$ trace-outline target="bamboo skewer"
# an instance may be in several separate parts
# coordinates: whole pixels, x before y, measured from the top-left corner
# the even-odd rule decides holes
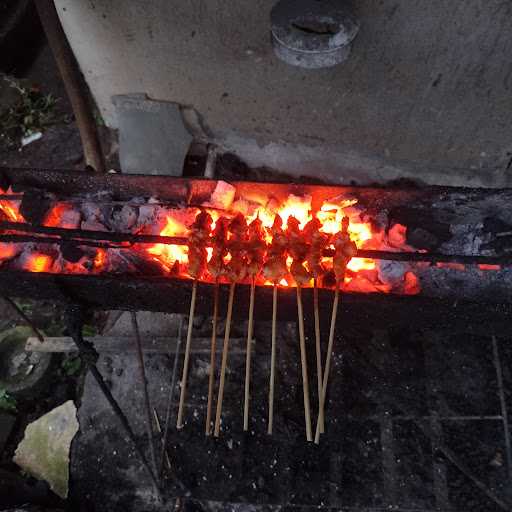
[[[210,363],[210,366],[207,409],[205,432],[206,436],[209,436],[211,432],[211,418],[213,399],[213,394],[215,375],[216,346],[217,334],[218,307],[219,291],[218,278],[215,283],[214,294],[214,303],[213,310],[212,329]]]
[[[151,407],[148,389],[148,384],[145,371],[143,350],[142,349],[142,344],[136,314],[136,312],[132,311],[131,316],[132,327],[135,335],[137,353],[138,359],[139,373],[143,391],[145,412],[146,412],[146,428],[151,458],[155,476],[158,474],[158,469],[156,459],[156,453],[154,443],[154,438],[153,423],[151,415]]]
[[[225,378],[229,345],[233,302],[234,294],[236,283],[232,282],[230,286],[226,321],[223,348],[220,378],[218,395],[216,413],[214,436],[218,437],[220,433],[220,428],[222,409],[222,405],[224,392]]]
[[[310,406],[309,390],[307,366],[304,327],[304,321],[301,291],[301,287],[298,283],[296,288],[297,296],[297,302],[298,314],[301,360],[302,378],[304,402],[304,408],[306,432],[307,441],[313,441],[312,435],[311,418]]]
[[[181,382],[181,389],[177,422],[177,428],[179,429],[183,428],[183,421],[184,409],[186,394],[186,389],[188,376],[190,353],[192,336],[194,313],[195,315],[195,309],[197,290],[197,279],[195,279],[193,283],[188,324],[183,370]]]
[[[171,411],[173,410],[176,381],[178,370],[178,365],[180,357],[182,342],[182,326],[183,320],[181,317],[178,327],[176,350],[174,358],[172,373],[171,377],[169,395],[167,400],[167,404],[165,421],[164,432],[161,446],[166,447],[171,425]],[[159,474],[161,477],[164,467],[164,459],[165,455],[164,450],[162,450],[160,462],[160,470]]]
[[[270,383],[269,392],[268,428],[267,433],[272,436],[273,430],[274,395],[275,376],[276,356],[276,346],[277,312],[277,283],[274,283],[273,292],[272,324],[271,353]]]
[[[332,310],[330,328],[326,359],[323,378],[322,389],[319,406],[319,412],[315,435],[315,444],[319,444],[321,430],[321,426],[324,421],[324,410],[328,379],[333,348],[335,328],[339,302],[341,280],[337,280],[336,287]]]
[[[170,470],[172,467],[170,459],[166,448],[162,438],[162,449],[167,467]],[[161,424],[159,419],[158,414],[155,408],[153,408],[153,412],[156,426],[158,434],[162,434],[163,432],[162,431]]]
[[[316,355],[317,373],[317,392],[319,402],[322,392],[323,381],[322,366],[321,337],[320,324],[319,303],[318,298],[318,294],[317,279],[315,276],[314,281],[313,297],[314,303],[314,312],[315,334]],[[320,429],[321,433],[324,433],[324,426],[323,415],[322,420],[320,425]]]
[[[246,349],[246,361],[245,384],[244,409],[244,419],[243,430],[247,431],[249,427],[249,413],[250,391],[251,365],[252,347],[251,347],[253,335],[254,308],[255,292],[255,280],[253,276],[251,283],[250,298],[249,312]]]

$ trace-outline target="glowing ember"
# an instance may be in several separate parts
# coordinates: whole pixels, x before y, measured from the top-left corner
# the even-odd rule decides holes
[[[161,244],[156,244],[147,249],[148,253],[155,256],[157,260],[160,260],[169,270],[176,262],[184,264],[188,262],[188,248],[184,246]],[[167,216],[166,221],[166,225],[160,233],[161,236],[185,236],[188,232],[188,228],[170,216]]]
[[[25,220],[19,212],[20,201],[14,200],[0,200],[0,212],[4,214],[8,221],[13,222],[24,222]],[[0,187],[0,194],[12,194],[12,190],[9,188],[5,193]]]
[[[480,270],[493,271],[497,271],[501,270],[501,266],[500,265],[484,264],[479,264],[478,267]]]
[[[52,266],[52,259],[49,255],[35,253],[30,255],[30,256],[25,263],[22,269],[32,272],[49,272]]]
[[[0,244],[0,261],[5,261],[14,258],[20,251],[20,250],[15,244],[1,243]]]
[[[239,213],[245,215],[248,224],[258,217],[263,227],[265,241],[269,246],[272,241],[271,229],[277,214],[282,218],[283,230],[287,228],[288,219],[292,216],[297,219],[301,230],[314,217],[311,208],[312,199],[310,195],[302,197],[291,194],[281,203],[272,198],[266,200],[262,197],[258,198],[260,204],[241,198],[236,198],[224,215],[230,218]],[[407,250],[406,239],[406,227],[395,224],[390,230],[389,236],[383,231],[374,232],[370,223],[362,222],[357,216],[350,220],[348,231],[351,239],[358,248],[397,250],[402,246]],[[349,274],[345,280],[345,288],[352,291],[371,292],[391,292],[391,286],[379,282],[374,260],[363,258],[351,258],[347,267]],[[188,261],[188,248],[184,246],[161,244],[156,244],[145,249],[167,272],[176,269],[175,264],[179,263],[178,276],[187,277],[186,268]],[[342,198],[338,201],[332,200],[324,203],[319,211],[315,213],[321,225],[321,232],[332,236],[339,232],[342,219],[348,215],[345,209],[355,205],[358,200]],[[159,233],[164,236],[187,236],[189,230],[183,221],[183,216],[178,220],[169,214],[164,226]],[[332,257],[323,257],[321,263],[328,273],[332,268]],[[213,227],[222,213],[207,207],[206,211],[213,217]],[[403,287],[407,288],[408,292],[417,288],[417,283],[407,282],[404,274]],[[294,286],[293,281],[283,277],[278,284],[285,287]],[[199,210],[190,209],[188,227],[192,223]],[[258,285],[271,285],[271,282],[259,276]],[[212,258],[212,247],[207,247],[207,262]],[[231,260],[231,254],[227,253],[223,260],[225,265]],[[290,269],[292,258],[288,255],[285,266]],[[202,279],[213,283],[213,277],[207,274]]]
[[[57,227],[67,229],[74,229],[78,227],[80,216],[79,212],[70,204],[64,203],[58,203],[52,207],[45,217],[42,225],[49,227]]]
[[[96,272],[99,272],[103,270],[105,266],[107,258],[106,251],[105,249],[98,249],[98,250],[94,259],[93,263],[93,267]]]
[[[403,251],[414,250],[407,245],[407,228],[397,223],[387,229],[373,224],[362,214],[363,210],[356,206],[357,199],[342,196],[325,201],[317,212],[312,210],[313,199],[310,195],[299,196],[292,194],[280,199],[266,195],[264,189],[249,192],[243,196],[238,196],[235,187],[225,184],[222,188],[216,187],[215,200],[204,202],[205,211],[212,217],[212,232],[220,216],[230,220],[241,213],[248,224],[257,219],[261,222],[262,230],[260,235],[269,247],[273,240],[273,225],[277,215],[282,219],[282,228],[286,233],[290,216],[298,220],[298,239],[306,226],[315,216],[319,223],[321,233],[325,234],[327,247],[334,250],[333,237],[340,232],[342,219],[349,218],[348,233],[357,248],[393,251]],[[405,294],[419,293],[420,289],[417,278],[407,265],[395,268],[395,275],[391,282],[383,278],[381,266],[371,259],[354,257],[349,260],[343,286],[345,291],[387,293],[394,291]],[[79,262],[71,263],[59,258],[54,261],[49,255],[35,253],[20,261],[21,268],[34,272],[95,273],[116,272],[116,262],[124,260],[110,250],[99,249],[94,253],[89,252]],[[184,245],[159,244],[139,245],[121,250],[135,251],[134,256],[159,265],[163,271],[185,279],[189,278],[188,246]],[[147,220],[137,225],[137,232],[148,233],[158,233],[162,236],[189,237],[189,229],[200,210],[196,207],[184,208],[161,210],[156,217],[146,215]],[[71,203],[61,202],[53,205],[45,217],[43,225],[68,229],[78,228],[88,217],[81,219],[83,213]],[[19,212],[20,200],[0,200],[0,216],[15,222],[25,222],[23,216]],[[320,273],[317,281],[320,286],[333,287],[333,257],[322,256],[319,262]],[[291,279],[291,269],[292,257],[286,252],[286,273],[279,276],[279,285],[285,287],[295,286],[295,279]],[[8,244],[0,244],[0,262],[14,258],[20,253],[20,249]],[[260,274],[256,276],[257,285],[273,285]],[[223,256],[222,265],[228,265],[233,257],[229,251]],[[214,276],[206,272],[200,279],[207,282],[215,282]],[[206,261],[210,262],[213,252],[213,247],[206,246]],[[151,225],[155,218],[163,219],[162,225]],[[98,217],[97,222],[103,227],[109,224]],[[307,246],[310,232],[302,235]],[[226,277],[222,274],[219,281],[226,282]],[[304,286],[312,286],[312,278],[309,284],[304,280]],[[304,269],[311,272],[306,261]],[[127,271],[122,263],[120,272]],[[224,190],[229,197],[224,199]],[[481,269],[491,269],[488,265]]]

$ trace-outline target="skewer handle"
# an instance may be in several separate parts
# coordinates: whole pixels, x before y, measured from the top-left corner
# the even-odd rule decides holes
[[[213,392],[215,376],[216,345],[217,335],[218,304],[219,294],[219,284],[217,279],[215,284],[214,293],[214,301],[212,325],[211,349],[210,358],[210,369],[209,380],[208,395],[207,410],[205,430],[205,435],[209,436],[211,432],[211,421],[213,398]]]
[[[220,433],[220,428],[222,409],[224,391],[228,352],[229,346],[231,322],[235,287],[236,283],[232,282],[230,286],[229,296],[224,339],[222,359],[218,396],[217,403],[214,436],[218,437]]]
[[[179,429],[183,428],[183,420],[187,381],[188,377],[189,364],[191,345],[193,325],[193,321],[195,312],[195,308],[197,291],[197,280],[194,280],[192,290],[192,294],[190,306],[185,353],[181,384],[181,389],[177,422],[177,428]]]
[[[274,282],[273,293],[272,332],[271,349],[271,362],[270,375],[269,398],[268,423],[268,428],[267,433],[272,436],[273,430],[274,395],[275,377],[276,355],[276,351],[277,305],[277,284]]]
[[[327,352],[322,385],[322,392],[320,398],[318,422],[317,423],[315,435],[315,444],[319,444],[321,430],[321,426],[324,421],[324,413],[326,394],[333,348],[335,328],[338,309],[341,281],[337,280],[332,312]]]
[[[244,404],[244,421],[243,430],[248,432],[249,424],[249,413],[250,391],[251,365],[252,348],[251,346],[253,334],[254,307],[255,291],[255,279],[253,278],[251,283],[248,328],[247,334],[246,355],[245,389]]]
[[[306,432],[307,441],[313,441],[312,435],[311,416],[310,407],[309,390],[306,351],[304,329],[304,321],[301,291],[301,286],[298,284],[296,288],[297,296],[298,319],[299,325],[299,334],[301,358],[302,378],[304,402],[304,408]]]
[[[318,294],[317,279],[315,276],[314,281],[313,295],[314,303],[314,312],[315,334],[316,355],[317,375],[317,390],[318,400],[320,401],[322,390],[322,383],[323,379],[322,366],[321,337],[320,324],[319,303]],[[324,419],[322,416],[322,421],[320,427],[322,433],[324,433]]]

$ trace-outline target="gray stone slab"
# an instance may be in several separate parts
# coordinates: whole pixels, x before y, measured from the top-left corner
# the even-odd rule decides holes
[[[170,337],[176,337],[180,323],[180,319],[181,315],[151,312],[147,311],[140,311],[136,312],[139,331],[141,336]],[[102,333],[106,336],[116,336],[120,337],[125,336],[130,337],[134,336],[134,333],[131,316],[131,312],[124,311],[120,315],[112,326]]]
[[[17,448],[13,461],[25,471],[35,477],[46,481],[54,492],[62,498],[66,498],[68,494],[69,464],[69,452],[71,443],[79,427],[76,417],[76,407],[72,401],[68,401],[49,412],[27,426],[24,437]]]
[[[143,94],[130,94],[128,95],[117,95],[112,98],[116,110],[119,132],[119,153],[121,169],[124,173],[155,174],[181,176],[183,165],[192,137],[184,125],[179,105],[175,103],[151,100]]]

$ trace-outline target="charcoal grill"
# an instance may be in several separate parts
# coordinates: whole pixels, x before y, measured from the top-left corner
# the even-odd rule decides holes
[[[355,197],[365,214],[377,221],[406,226],[410,251],[381,251],[360,249],[358,256],[400,263],[407,262],[419,280],[422,291],[414,295],[344,292],[337,324],[365,325],[386,329],[413,324],[416,329],[435,325],[440,328],[488,335],[490,328],[495,336],[507,335],[512,313],[511,258],[512,240],[512,214],[508,210],[512,189],[491,190],[438,187],[413,188],[345,187],[321,185],[233,182],[237,195],[253,195],[262,190],[277,197],[310,195],[317,203],[340,196]],[[27,244],[32,243],[62,246],[66,244],[102,247],[121,246],[128,251],[133,244],[170,243],[171,239],[152,234],[148,238],[129,232],[89,233],[85,230],[60,228],[50,229],[41,226],[44,213],[56,201],[74,204],[84,200],[108,203],[113,207],[132,203],[138,197],[141,205],[153,197],[167,207],[202,206],[210,200],[220,182],[211,180],[113,174],[101,175],[86,172],[3,168],[0,172],[0,186],[14,198],[23,198],[25,211],[30,212],[31,221],[18,230],[4,220],[0,242]],[[75,308],[142,310],[179,313],[187,313],[191,291],[190,280],[148,267],[129,272],[97,274],[89,273],[32,272],[21,270],[10,260],[0,266],[0,293],[6,296],[51,299]],[[259,286],[255,315],[260,320],[271,319],[272,287]],[[199,283],[196,311],[203,315],[211,315],[213,290],[212,282]],[[283,320],[296,319],[295,294],[283,287],[280,296],[279,316]],[[238,286],[234,314],[247,318],[249,284]],[[326,314],[331,306],[332,290],[327,287],[320,290],[320,306]],[[304,311],[311,311],[313,302],[312,289],[303,289]],[[93,369],[95,357],[87,345],[82,345],[84,353]],[[220,286],[221,302],[226,302],[228,286]],[[78,324],[73,333],[75,341],[82,342]]]

